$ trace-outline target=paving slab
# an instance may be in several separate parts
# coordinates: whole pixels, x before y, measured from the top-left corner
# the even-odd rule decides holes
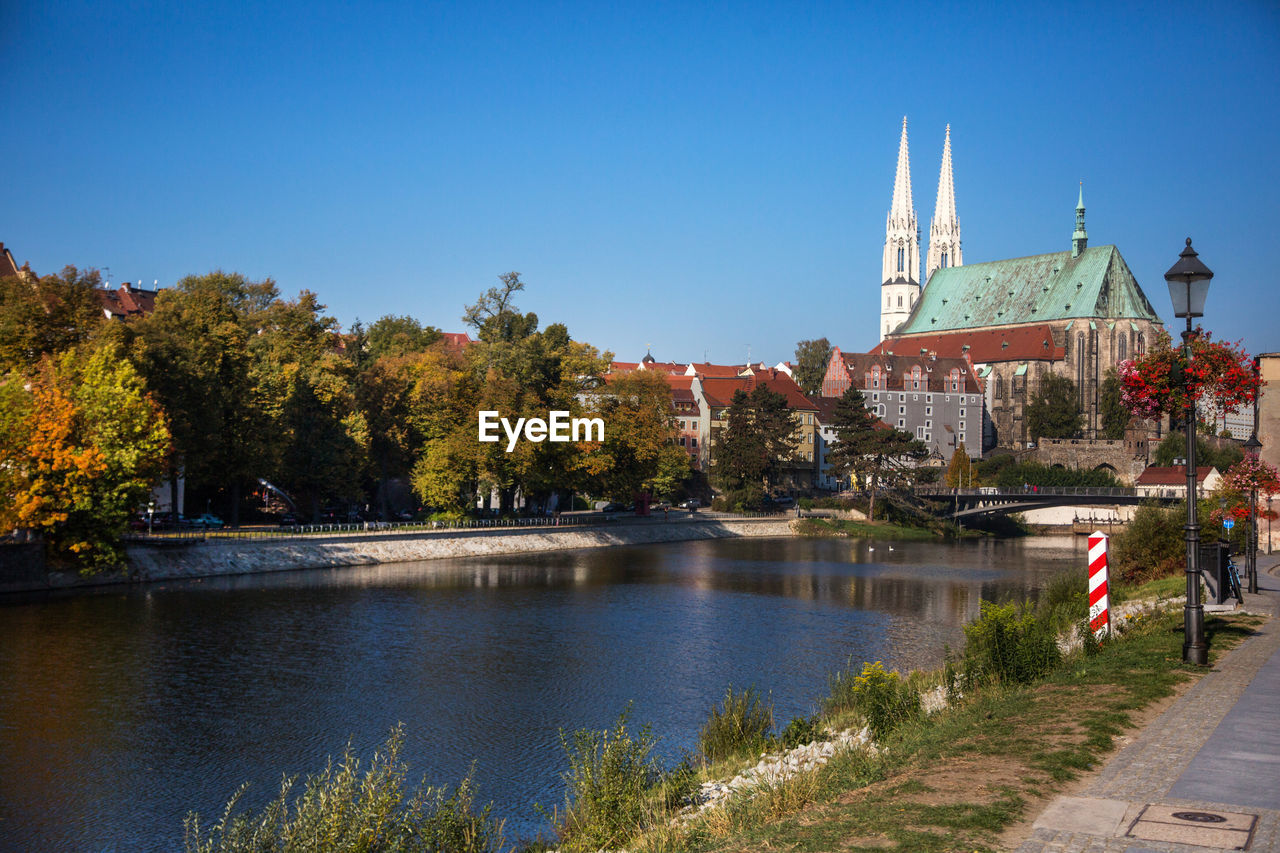
[[[1229,654],[1107,762],[1103,769],[1078,792],[1078,797],[1057,797],[1033,825],[1031,835],[1017,849],[1018,853],[1204,853],[1208,850],[1280,851],[1280,619],[1272,618]],[[1280,579],[1275,575],[1280,559],[1259,555],[1260,595],[1246,595],[1245,610],[1275,617],[1280,611]],[[1127,803],[1130,809],[1118,829],[1087,809],[1100,803]],[[1178,820],[1173,814],[1203,812],[1225,818],[1211,825],[1195,819]]]

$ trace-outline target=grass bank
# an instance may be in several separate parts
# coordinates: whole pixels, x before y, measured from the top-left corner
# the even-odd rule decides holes
[[[982,535],[972,531],[961,531],[946,523],[940,523],[935,527],[914,526],[885,521],[874,521],[816,518],[804,518],[795,523],[792,528],[798,535],[813,537],[838,537],[907,540],[934,540],[948,536],[975,536]]]
[[[999,849],[1000,834],[1028,815],[1028,804],[1050,796],[1079,774],[1096,766],[1114,747],[1114,738],[1133,725],[1136,712],[1171,694],[1179,683],[1204,672],[1181,664],[1181,609],[1135,617],[1119,636],[1101,645],[1087,641],[1069,655],[1058,650],[1052,638],[1080,614],[1079,587],[1073,580],[1050,590],[1036,613],[1014,605],[984,607],[983,617],[966,629],[966,650],[940,671],[900,677],[874,665],[835,676],[815,727],[832,730],[868,723],[879,749],[839,751],[822,767],[762,785],[693,816],[677,819],[669,780],[691,774],[688,764],[649,791],[643,824],[612,838],[610,849],[637,851],[750,851],[776,847],[795,850],[989,851]],[[1258,616],[1209,616],[1205,623],[1214,660],[1250,634]],[[694,771],[686,789],[711,774],[727,779],[757,756],[753,754]],[[922,713],[918,696],[932,688],[949,693],[949,705],[933,714]],[[1168,594],[1169,580],[1123,593],[1130,600]],[[569,832],[557,840],[562,850],[597,849]]]

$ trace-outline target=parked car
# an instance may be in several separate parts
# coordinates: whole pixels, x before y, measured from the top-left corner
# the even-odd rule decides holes
[[[773,505],[780,508],[789,508],[795,506],[795,500],[792,496],[776,496],[772,500]]]
[[[690,498],[678,504],[680,507],[686,509],[696,509],[702,506],[701,501],[697,498]]]
[[[620,512],[627,511],[628,508],[623,504],[616,502],[609,502],[600,507],[600,512]]]
[[[215,515],[206,513],[189,519],[189,523],[191,527],[214,528],[222,528],[224,521]]]

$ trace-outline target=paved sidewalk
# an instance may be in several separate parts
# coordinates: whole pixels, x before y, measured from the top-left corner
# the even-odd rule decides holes
[[[1280,851],[1280,619],[1272,618],[1226,657],[1108,762],[1100,774],[1075,796],[1055,798],[1035,822],[1032,835],[1017,848],[1017,853],[1203,853],[1207,850]],[[1245,595],[1245,609],[1276,617],[1280,612],[1280,555],[1259,555],[1259,595]]]

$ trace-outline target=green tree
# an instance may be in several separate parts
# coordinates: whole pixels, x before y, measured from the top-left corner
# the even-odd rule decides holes
[[[387,356],[404,356],[422,352],[442,337],[440,330],[432,326],[423,326],[417,319],[407,316],[386,315],[374,322],[365,333],[365,344],[364,349],[370,359],[375,360]]]
[[[1081,410],[1074,383],[1068,378],[1049,373],[1042,377],[1038,389],[1026,406],[1025,415],[1030,436],[1033,441],[1038,441],[1042,438],[1052,438],[1056,439],[1077,437],[1081,429]]]
[[[826,337],[814,340],[803,340],[798,343],[795,351],[796,365],[793,378],[805,394],[815,394],[820,391],[832,350],[831,345]]]
[[[952,457],[945,476],[945,484],[951,488],[966,488],[972,486],[974,479],[973,467],[964,442],[960,442]]]
[[[1203,432],[1197,432],[1197,466],[1213,466],[1220,472],[1225,472],[1242,460],[1244,455],[1241,449],[1232,442],[1207,441]],[[1174,460],[1186,458],[1186,433],[1181,431],[1172,431],[1161,441],[1153,455],[1153,464],[1165,467],[1174,465]]]
[[[866,405],[860,392],[851,386],[837,403],[834,426],[837,441],[828,459],[839,476],[849,476],[870,492],[868,518],[874,518],[875,497],[878,490],[906,485],[914,481],[918,474],[918,464],[929,455],[925,445],[908,434],[884,424],[873,410]]]
[[[1114,368],[1109,368],[1099,390],[1099,408],[1104,438],[1114,440],[1122,439],[1130,420],[1130,413],[1124,406],[1122,400],[1122,387]]]
[[[735,391],[726,415],[726,425],[715,438],[712,450],[712,468],[721,490],[732,493],[767,490],[777,481],[779,469],[794,457],[797,428],[784,396],[759,383],[749,394],[743,390]]]
[[[238,523],[241,492],[258,477],[269,475],[278,433],[271,427],[272,387],[255,367],[255,351],[266,344],[260,339],[273,330],[266,312],[278,296],[272,281],[252,282],[240,274],[218,271],[202,276],[188,276],[158,295],[154,313],[136,322],[132,359],[168,415],[174,443],[168,474],[175,496],[179,476],[185,476],[188,494],[226,490],[231,523]]]
[[[81,271],[68,265],[60,274],[37,278],[26,268],[17,276],[0,277],[0,373],[34,368],[42,356],[59,354],[87,340],[92,332],[103,323],[102,307],[96,291],[102,281],[97,270]]]

